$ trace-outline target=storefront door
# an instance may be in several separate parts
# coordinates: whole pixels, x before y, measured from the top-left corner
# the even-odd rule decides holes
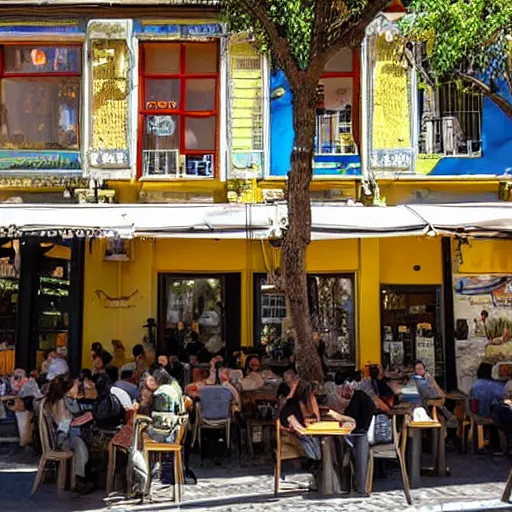
[[[415,360],[422,360],[428,372],[432,374],[440,384],[444,385],[446,373],[444,347],[442,334],[441,303],[441,287],[435,286],[400,286],[384,285],[381,289],[382,362],[386,369],[396,370],[414,366]]]

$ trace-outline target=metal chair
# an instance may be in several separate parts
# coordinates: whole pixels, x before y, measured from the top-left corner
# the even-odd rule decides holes
[[[408,504],[412,506],[412,501],[410,493],[410,487],[408,475],[405,463],[405,452],[407,440],[405,421],[401,433],[398,433],[396,416],[392,417],[392,429],[393,439],[392,443],[376,445],[370,447],[369,456],[368,474],[367,479],[367,492],[370,493],[373,485],[374,465],[374,459],[378,459],[397,460],[399,464],[405,497]]]
[[[74,457],[74,451],[68,451],[58,450],[56,447],[56,439],[52,419],[46,409],[46,398],[40,403],[39,414],[39,419],[38,423],[42,449],[42,454],[31,494],[31,498],[36,493],[43,479],[44,473],[48,462],[56,462],[59,464],[57,482],[59,490],[64,489],[66,486],[68,467],[68,461],[71,461],[71,488],[75,488]]]

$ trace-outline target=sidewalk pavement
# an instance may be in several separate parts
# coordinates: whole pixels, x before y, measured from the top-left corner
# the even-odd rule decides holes
[[[273,494],[272,468],[268,466],[199,467],[199,463],[192,467],[197,468],[198,482],[197,486],[185,486],[180,509],[196,512],[293,512],[376,511],[389,510],[393,511],[444,512],[480,510],[512,510],[512,504],[508,505],[499,501],[510,469],[509,460],[502,458],[492,458],[488,456],[450,455],[448,461],[452,477],[422,477],[421,488],[412,491],[414,505],[410,508],[405,501],[398,470],[393,470],[388,478],[375,478],[374,491],[369,499],[351,498],[321,499],[313,493],[286,491],[290,486],[285,483],[282,492],[277,498]],[[35,497],[29,498],[37,467],[37,459],[27,454],[8,455],[0,450],[0,511],[5,512],[104,512],[110,510],[114,512],[163,512],[177,508],[172,501],[172,490],[155,486],[154,501],[140,505],[127,503],[106,507],[103,501],[104,492],[100,490],[85,496],[79,496],[66,491],[58,495],[55,484],[43,484]],[[286,479],[307,482],[307,475],[291,475]]]

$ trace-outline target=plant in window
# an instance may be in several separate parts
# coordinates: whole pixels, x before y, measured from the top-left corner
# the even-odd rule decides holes
[[[321,0],[227,0],[223,2],[225,15],[231,30],[253,31],[261,49],[271,56],[273,65],[280,68],[286,76],[294,97],[293,104],[293,122],[295,137],[287,183],[288,218],[289,224],[283,240],[283,268],[284,284],[296,337],[296,354],[298,371],[305,380],[321,381],[323,376],[322,366],[314,344],[308,301],[305,261],[305,251],[311,239],[311,210],[309,188],[312,177],[312,164],[315,151],[316,121],[318,103],[317,88],[326,65],[331,57],[344,48],[358,46],[364,36],[366,27],[387,4],[390,0],[351,0],[332,2]]]

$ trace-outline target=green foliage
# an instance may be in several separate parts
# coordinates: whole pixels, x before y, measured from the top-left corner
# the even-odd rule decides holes
[[[430,74],[437,80],[460,72],[481,78],[492,87],[498,82],[509,78],[510,35],[512,34],[512,0],[413,0],[409,8],[412,15],[401,23],[403,31],[408,39],[427,41],[428,65]]]
[[[277,35],[283,39],[289,47],[291,55],[300,70],[306,70],[311,62],[313,42],[315,35],[315,15],[318,10],[318,5],[325,3],[330,7],[324,10],[322,29],[325,33],[326,49],[330,43],[335,41],[338,27],[342,27],[344,23],[356,23],[372,0],[306,0],[236,0],[235,0],[223,0],[223,16],[230,32],[253,32],[261,52],[271,55],[279,65],[279,59],[275,47],[269,39],[269,34],[255,13],[254,9],[261,9],[276,31]],[[258,7],[250,7],[252,2]]]

